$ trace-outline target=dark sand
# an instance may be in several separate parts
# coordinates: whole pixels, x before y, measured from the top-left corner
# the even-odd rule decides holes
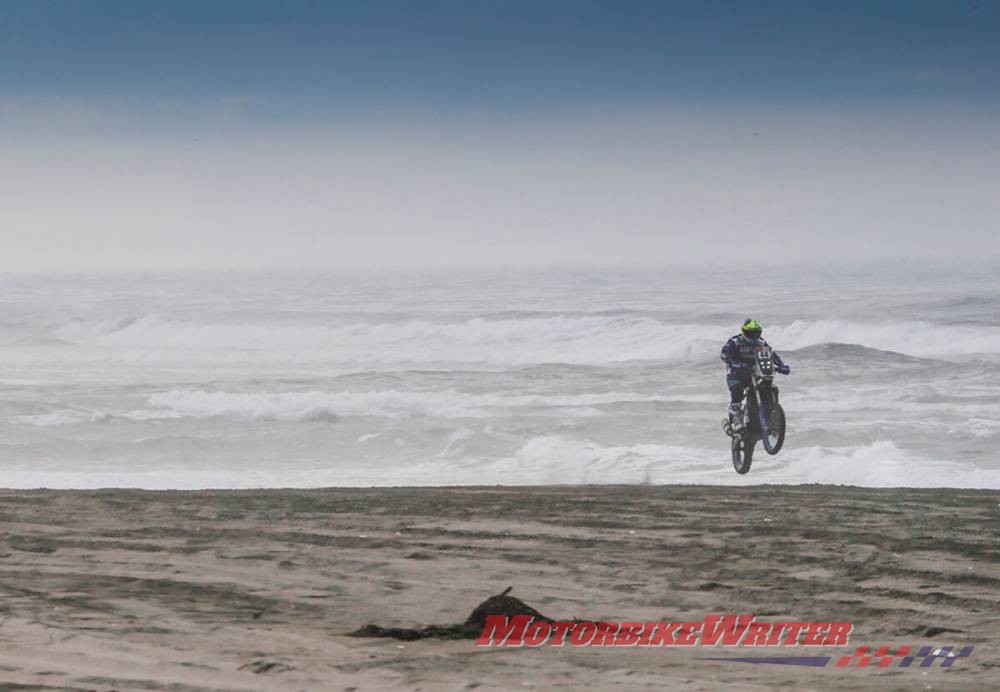
[[[737,488],[601,487],[185,492],[101,491],[0,491],[0,688],[201,690],[440,689],[900,689],[1000,689],[1000,493],[995,491],[870,490],[821,486]],[[708,613],[751,613],[768,620],[848,620],[856,624],[849,649],[581,648],[482,649],[470,641],[359,639],[344,634],[365,624],[410,627],[461,622],[481,600],[510,586],[513,594],[551,617],[620,620],[701,620]],[[975,652],[950,668],[803,668],[696,660],[701,656],[846,654],[863,645],[975,645]]]

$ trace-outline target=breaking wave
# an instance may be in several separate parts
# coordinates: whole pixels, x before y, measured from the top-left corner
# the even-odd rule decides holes
[[[534,438],[523,446],[514,457],[495,463],[493,470],[502,472],[501,477],[518,479],[522,484],[579,483],[723,484],[727,485],[824,483],[868,487],[933,487],[1000,488],[1000,470],[980,469],[956,463],[924,459],[903,451],[890,441],[879,441],[863,446],[826,447],[814,446],[784,451],[778,457],[756,456],[750,476],[742,478],[733,472],[725,450],[650,444],[607,446],[594,442],[551,435]]]
[[[398,463],[381,466],[353,466],[314,468],[271,466],[264,468],[161,467],[112,470],[9,470],[4,485],[15,488],[45,487],[65,488],[137,487],[151,489],[217,488],[224,489],[275,487],[297,488],[330,487],[583,484],[687,484],[740,485],[775,484],[792,485],[817,483],[871,487],[913,487],[1000,488],[1000,470],[984,469],[926,459],[901,450],[891,442],[879,441],[863,446],[805,447],[774,457],[758,456],[748,477],[735,475],[724,450],[654,444],[610,445],[547,434],[530,440],[511,456],[499,459],[428,459],[415,463]]]
[[[112,418],[111,414],[103,411],[86,411],[75,409],[60,409],[46,413],[29,415],[13,416],[13,422],[17,424],[45,427],[49,427],[87,423],[108,423]]]
[[[238,393],[197,390],[175,390],[151,396],[148,401],[150,409],[133,412],[127,417],[141,419],[186,417],[203,418],[219,417],[239,421],[272,420],[331,420],[347,416],[373,416],[387,418],[405,418],[419,416],[430,416],[444,418],[486,418],[516,411],[529,412],[533,415],[588,416],[601,414],[595,407],[624,403],[682,401],[679,397],[670,398],[626,392],[570,395],[528,395],[470,394],[453,391],[404,391],[330,392]]]
[[[912,356],[930,358],[956,355],[991,354],[1000,353],[1000,327],[990,326],[937,326],[927,322],[901,322],[877,324],[834,320],[814,321],[797,320],[785,326],[777,325],[767,328],[765,336],[777,349],[796,350],[823,344],[847,344]]]
[[[353,364],[482,364],[513,366],[546,363],[597,365],[641,361],[712,359],[726,338],[735,333],[735,327],[693,323],[675,324],[646,316],[630,314],[607,314],[524,316],[456,321],[419,320],[330,324],[302,323],[206,323],[170,320],[153,315],[94,323],[73,322],[56,330],[53,337],[72,344],[161,351],[226,350],[287,354],[288,360],[318,358]],[[925,322],[867,323],[832,320],[799,321],[766,326],[765,335],[776,349],[788,351],[827,345],[846,344],[924,358],[1000,353],[1000,326],[952,326],[939,329]]]

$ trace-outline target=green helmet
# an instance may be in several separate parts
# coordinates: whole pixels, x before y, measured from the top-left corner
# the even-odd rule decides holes
[[[762,331],[762,327],[758,320],[749,318],[744,321],[741,330],[743,335],[751,342],[755,342],[760,338]]]

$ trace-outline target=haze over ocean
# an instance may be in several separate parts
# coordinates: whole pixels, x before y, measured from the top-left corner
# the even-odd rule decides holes
[[[0,269],[12,271],[425,266],[765,263],[997,257],[1000,177],[1000,6],[996,2],[903,0],[829,3],[575,0],[314,2],[81,0],[77,2],[0,0],[0,180],[2,184]]]

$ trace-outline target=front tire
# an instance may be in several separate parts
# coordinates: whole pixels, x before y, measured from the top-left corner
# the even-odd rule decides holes
[[[744,432],[732,438],[732,459],[734,467],[737,473],[742,475],[748,473],[751,467],[754,445],[752,434]]]
[[[780,404],[774,403],[770,409],[766,429],[761,432],[762,443],[767,453],[771,455],[777,454],[782,447],[785,437],[785,415],[783,409]]]

